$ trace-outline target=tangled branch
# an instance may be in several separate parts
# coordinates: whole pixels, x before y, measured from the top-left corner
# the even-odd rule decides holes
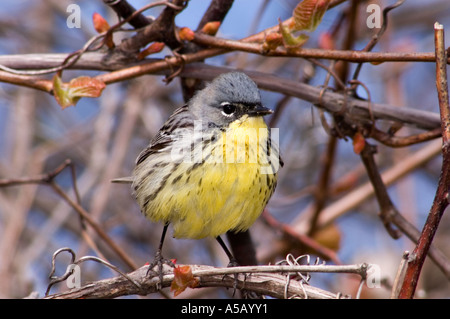
[[[287,260],[277,265],[259,266],[250,266],[219,268],[201,265],[180,265],[176,267],[191,267],[192,275],[196,280],[196,286],[191,288],[216,287],[234,288],[272,297],[277,298],[330,299],[341,298],[340,294],[332,293],[308,284],[311,273],[327,273],[354,274],[360,276],[363,285],[371,266],[367,264],[353,265],[299,265],[298,261],[304,257],[295,258],[288,256]],[[166,265],[162,283],[158,274],[152,275],[148,271],[148,266],[146,265],[128,274],[120,272],[120,276],[89,283],[83,286],[59,293],[51,294],[46,294],[45,299],[115,298],[132,295],[146,295],[158,292],[158,288],[170,287],[175,277],[174,269]],[[74,271],[69,267],[67,272],[61,276],[53,278],[46,292],[56,283],[65,281]],[[93,257],[84,257],[76,262],[72,251],[72,263],[78,264],[88,260],[94,260]],[[66,248],[57,251],[54,255],[52,263],[53,265],[55,256],[62,251],[71,251]],[[95,258],[95,261],[112,266]],[[235,278],[234,274],[238,274],[236,287]],[[52,267],[52,276],[55,271]]]

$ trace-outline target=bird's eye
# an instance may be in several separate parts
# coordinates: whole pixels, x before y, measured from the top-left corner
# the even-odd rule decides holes
[[[233,114],[236,110],[236,106],[227,102],[225,102],[221,104],[222,106],[222,114],[228,117],[233,115]]]

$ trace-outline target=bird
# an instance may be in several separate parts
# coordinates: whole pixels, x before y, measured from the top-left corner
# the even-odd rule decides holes
[[[153,222],[162,222],[164,226],[154,261],[149,265],[149,271],[157,266],[162,284],[163,263],[175,267],[170,260],[163,258],[162,249],[167,230],[170,224],[173,228],[173,237],[178,238],[201,239],[207,237],[214,237],[223,249],[230,261],[228,266],[238,266],[236,260],[220,236],[228,231],[239,232],[247,230],[261,214],[275,190],[277,183],[277,173],[282,164],[278,143],[264,120],[264,116],[271,114],[272,110],[262,105],[259,89],[255,82],[243,72],[235,71],[221,74],[196,93],[186,104],[176,109],[142,152],[138,155],[132,177],[132,191],[144,216]]]

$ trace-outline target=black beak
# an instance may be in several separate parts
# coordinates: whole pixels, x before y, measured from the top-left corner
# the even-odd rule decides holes
[[[248,110],[248,115],[251,116],[264,116],[270,114],[274,113],[273,112],[272,110],[262,105],[258,104]]]

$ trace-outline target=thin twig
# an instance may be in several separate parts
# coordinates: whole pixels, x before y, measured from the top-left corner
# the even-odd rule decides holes
[[[376,127],[372,126],[370,131],[369,136],[373,138],[381,143],[390,147],[396,148],[410,146],[416,144],[421,143],[435,139],[441,136],[441,128],[439,127],[432,130],[417,134],[409,136],[402,136],[404,137],[397,136],[393,136],[389,134],[377,129]]]
[[[381,27],[379,31],[373,36],[371,40],[362,51],[366,52],[370,52],[375,46],[377,44],[381,37],[384,33],[387,27],[388,23],[388,12],[402,5],[405,0],[398,0],[395,4],[388,6],[387,7],[383,9],[383,22]],[[361,61],[357,66],[355,70],[354,74],[352,78],[355,81],[358,77],[363,64]]]
[[[335,155],[338,142],[337,136],[339,134],[329,134],[327,147],[322,160],[322,167],[319,174],[319,178],[314,195],[314,211],[312,215],[309,228],[307,234],[311,237],[317,229],[316,227],[319,216],[326,204],[329,192],[329,186],[335,162]],[[323,94],[329,85],[330,76],[333,75],[334,80],[338,87],[336,88],[345,92],[346,88],[344,83],[346,82],[348,69],[348,63],[344,62],[342,67],[338,67],[337,75],[334,71],[337,61],[331,61],[331,64],[327,71],[327,75],[324,82],[320,97],[320,104],[322,100]],[[342,49],[352,49],[355,38],[355,27],[358,8],[359,3],[356,1],[352,1],[348,10],[348,21],[346,33]],[[332,133],[326,121],[322,109],[320,115],[321,122],[328,133]],[[342,110],[346,110],[347,103],[345,98]],[[338,24],[338,28],[343,25]],[[337,126],[335,130],[338,130]]]
[[[323,210],[318,221],[318,227],[321,228],[328,226],[341,216],[362,204],[374,195],[374,189],[371,183],[369,182],[358,187],[348,194],[331,204]],[[441,142],[436,140],[423,148],[412,154],[408,158],[382,173],[382,178],[385,185],[389,186],[414,170],[422,166],[441,152]],[[391,222],[409,238],[412,242],[417,243],[420,233],[414,226],[404,218],[401,214],[397,213],[392,216]],[[450,262],[441,251],[432,245],[429,251],[430,259],[439,267],[446,277],[450,279]],[[298,221],[294,221],[293,226],[296,232],[303,233],[309,228],[309,212],[300,214],[303,218]]]
[[[73,201],[54,180],[65,168],[72,165],[71,160],[67,160],[51,172],[36,177],[24,178],[4,179],[0,180],[0,187],[6,187],[27,184],[47,184],[79,214],[83,220],[85,220],[96,232],[110,247],[131,269],[136,269],[137,267],[133,261],[128,256],[110,237],[96,221],[91,216],[77,201]]]
[[[215,37],[200,33],[196,33],[193,42],[207,47],[211,47],[222,50],[209,53],[215,55],[223,54],[230,51],[240,51],[252,53],[265,56],[278,57],[296,57],[321,59],[340,60],[352,62],[434,62],[434,54],[430,52],[417,53],[415,52],[368,52],[349,50],[329,50],[310,48],[303,48],[292,50],[288,50],[284,48],[280,47],[275,50],[265,52],[262,47],[262,43],[258,43],[250,42],[246,39],[238,40],[233,40]],[[449,59],[446,63],[450,63]]]
[[[375,195],[378,203],[380,207],[380,211],[379,215],[386,229],[392,238],[397,239],[400,237],[400,232],[392,227],[392,220],[394,216],[398,214],[398,212],[395,206],[391,200],[374,159],[374,147],[366,141],[363,149],[360,155],[361,159],[363,162],[372,185],[374,189]]]
[[[323,246],[310,237],[302,234],[298,232],[290,226],[282,223],[278,221],[265,209],[262,214],[263,219],[272,229],[281,231],[291,239],[302,244],[311,249],[321,256],[327,259],[331,260],[335,263],[339,265],[341,262],[335,251]]]
[[[71,249],[67,247],[56,250],[52,257],[52,266],[51,271],[49,276],[50,282],[48,286],[46,291],[45,296],[49,296],[48,295],[52,286],[63,281],[67,280],[69,276],[73,273],[73,269],[68,266],[66,271],[63,275],[59,276],[54,276],[56,269],[56,258],[60,253],[68,251],[71,255],[71,260],[69,265],[78,265],[86,261],[94,261],[102,264],[108,267],[118,273],[122,276],[128,280],[140,290],[141,286],[131,278],[127,274],[123,272],[118,268],[110,263],[97,257],[93,256],[84,256],[77,260],[76,261],[76,256],[75,252]]]
[[[56,183],[52,182],[50,185],[56,193],[66,201],[77,213],[81,215],[84,220],[85,220],[108,245],[131,269],[137,269],[136,264],[129,258],[127,253],[120,248],[103,229],[90,215],[83,207],[72,200]]]
[[[328,199],[330,184],[336,151],[337,146],[338,142],[337,137],[333,136],[329,136],[326,150],[324,154],[323,153],[322,165],[316,189],[314,193],[315,197],[314,208],[314,212],[311,219],[309,229],[307,235],[312,236],[316,231],[317,221],[323,208],[325,207],[327,199]]]
[[[66,160],[51,172],[34,177],[15,178],[5,179],[0,179],[0,187],[7,187],[26,184],[42,184],[49,183],[67,167],[72,165],[72,162],[70,160]]]

